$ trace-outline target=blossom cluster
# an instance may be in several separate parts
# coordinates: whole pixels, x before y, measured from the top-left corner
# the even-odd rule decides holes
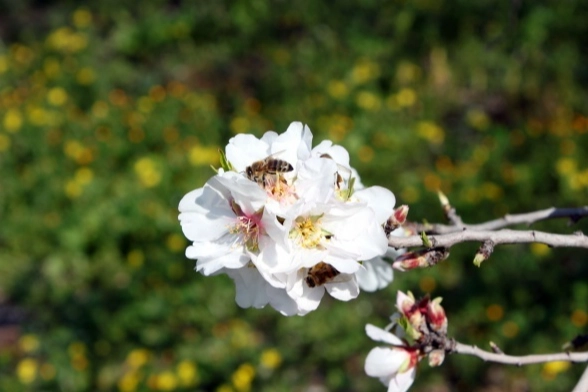
[[[303,315],[317,308],[325,292],[338,300],[347,301],[358,296],[360,289],[372,291],[385,287],[394,278],[390,264],[382,260],[388,251],[387,234],[383,227],[394,212],[395,196],[388,190],[379,186],[363,187],[356,171],[349,165],[349,154],[343,147],[326,140],[312,148],[312,134],[308,127],[294,121],[282,135],[269,130],[260,138],[247,134],[240,134],[232,138],[221,155],[221,168],[204,186],[185,195],[179,205],[179,217],[184,234],[192,243],[186,250],[187,258],[197,259],[196,270],[205,275],[226,274],[234,280],[236,287],[236,301],[239,306],[261,308],[268,304],[285,315]]]
[[[448,322],[444,309],[440,306],[441,298],[436,298],[432,300],[427,296],[417,301],[411,293],[406,294],[398,291],[396,305],[398,312],[391,316],[392,323],[384,330],[370,324],[366,325],[366,334],[375,341],[386,343],[390,347],[377,347],[371,350],[366,359],[365,370],[369,376],[379,378],[382,383],[388,386],[388,392],[405,392],[411,387],[416,375],[416,366],[423,357],[428,356],[430,366],[440,366],[444,359],[448,340],[446,335]]]

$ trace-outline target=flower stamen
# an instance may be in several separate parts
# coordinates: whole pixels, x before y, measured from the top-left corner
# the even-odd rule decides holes
[[[257,212],[251,215],[245,214],[237,203],[233,200],[231,202],[231,206],[237,217],[235,224],[229,228],[229,232],[238,236],[236,244],[243,245],[250,251],[259,251],[259,239],[263,232],[263,228],[261,224],[261,220],[262,212]]]
[[[298,217],[295,221],[289,235],[290,238],[296,240],[301,247],[308,248],[319,248],[322,241],[328,233],[321,229],[320,222],[321,216]]]

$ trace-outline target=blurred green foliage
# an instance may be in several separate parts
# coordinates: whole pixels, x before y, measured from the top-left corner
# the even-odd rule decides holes
[[[203,185],[228,138],[239,132],[283,131],[292,120],[308,123],[318,141],[328,138],[347,147],[364,183],[390,187],[401,203],[410,204],[410,220],[442,221],[443,217],[434,192],[442,188],[465,221],[472,223],[547,207],[585,205],[588,192],[588,52],[587,3],[582,1],[446,2],[435,0],[381,2],[369,0],[330,3],[247,0],[210,2],[105,0],[80,7],[76,1],[0,1],[0,300],[3,307],[25,312],[20,324],[0,326],[0,390],[104,390],[296,391],[309,390],[350,391],[385,390],[362,372],[364,357],[374,344],[364,334],[365,322],[386,326],[397,289],[443,296],[451,331],[460,341],[486,347],[490,339],[512,354],[555,352],[588,325],[588,269],[583,251],[530,246],[500,247],[480,270],[471,265],[476,245],[455,246],[449,260],[430,270],[397,273],[393,285],[378,293],[362,293],[356,301],[341,303],[325,298],[318,311],[304,317],[283,318],[271,309],[242,310],[235,305],[233,283],[226,277],[203,277],[193,272],[194,261],[184,258],[185,241],[177,221],[177,204],[184,193]],[[502,390],[570,390],[583,368],[559,363],[515,369],[485,364],[476,359],[452,356],[437,370],[422,364],[413,390],[479,390],[493,386]],[[571,227],[562,221],[540,223],[533,227],[565,233],[588,229],[583,221]]]

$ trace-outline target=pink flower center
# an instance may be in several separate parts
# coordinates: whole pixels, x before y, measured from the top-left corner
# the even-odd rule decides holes
[[[230,232],[239,236],[239,243],[245,245],[246,248],[251,251],[259,251],[259,238],[263,232],[263,227],[261,222],[262,212],[258,212],[251,214],[245,214],[237,203],[233,200],[231,202],[231,206],[237,217],[235,224],[229,230]]]

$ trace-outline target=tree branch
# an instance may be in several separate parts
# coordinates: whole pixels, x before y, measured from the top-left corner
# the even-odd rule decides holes
[[[424,224],[412,223],[406,226],[418,233],[424,231],[427,233],[444,234],[468,230],[479,231],[496,230],[518,224],[525,224],[530,225],[536,222],[549,219],[564,218],[569,218],[574,224],[583,217],[588,216],[588,206],[576,208],[550,208],[534,212],[518,214],[508,214],[501,218],[478,224],[454,224],[462,219],[456,219],[454,215],[448,215],[448,219],[455,223],[450,225],[440,224]]]
[[[499,231],[483,230],[485,231],[469,230],[464,230],[447,234],[427,236],[431,246],[429,247],[444,247],[448,248],[458,243],[467,242],[481,242],[492,241],[495,245],[504,244],[542,243],[552,247],[565,247],[588,248],[588,238],[581,232],[566,235],[549,233],[534,230],[526,231],[504,229]],[[401,237],[391,236],[388,238],[389,246],[396,248],[420,247],[425,246],[422,237],[417,235],[406,237]]]
[[[466,345],[455,341],[452,352],[455,353],[475,356],[485,361],[514,365],[518,366],[541,363],[556,361],[566,361],[579,363],[588,362],[588,352],[574,353],[576,352],[567,352],[547,354],[516,356],[508,355],[501,353],[492,352],[483,350],[475,346]],[[586,389],[580,389],[583,391]]]
[[[572,392],[583,392],[588,391],[588,366],[584,371],[580,379],[574,388]]]

